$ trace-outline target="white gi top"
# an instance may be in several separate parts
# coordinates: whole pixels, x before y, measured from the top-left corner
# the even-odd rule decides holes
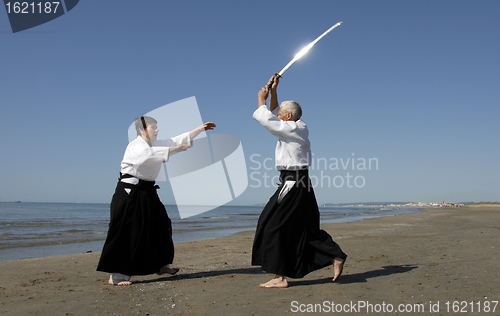
[[[308,129],[306,123],[301,120],[293,121],[284,121],[278,118],[279,106],[271,112],[266,105],[262,105],[253,113],[253,118],[255,119],[275,136],[279,137],[275,152],[275,163],[277,170],[294,170],[306,168],[310,165],[311,154],[310,145],[308,138]]]
[[[192,141],[188,131],[178,136],[169,139],[157,140],[152,144],[152,148],[140,135],[127,146],[121,165],[121,173],[134,176],[136,178],[127,178],[120,180],[123,182],[137,184],[139,179],[147,181],[155,181],[160,171],[162,163],[168,161],[170,154],[169,146],[170,147],[183,143],[192,146]]]

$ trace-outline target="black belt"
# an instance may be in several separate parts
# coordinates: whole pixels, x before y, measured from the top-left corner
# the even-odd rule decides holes
[[[136,178],[139,180],[138,184],[134,186],[136,186],[140,188],[149,189],[157,189],[161,188],[157,185],[155,185],[155,181],[150,181],[142,180],[129,174],[124,174],[120,173],[119,181],[123,179],[130,178]],[[126,184],[135,185],[129,183]]]
[[[282,170],[280,173],[280,180],[283,184],[286,181],[298,181],[302,178],[304,177],[308,177],[308,169],[302,169],[300,170]]]

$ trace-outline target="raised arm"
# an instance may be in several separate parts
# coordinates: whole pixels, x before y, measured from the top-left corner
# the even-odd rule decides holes
[[[269,95],[269,91],[271,91],[270,106],[270,110],[273,111],[278,105],[277,92],[276,92],[279,81],[279,78],[276,73],[275,76],[271,77],[266,85],[259,91],[258,96],[258,106],[264,105],[268,104],[266,102]]]
[[[268,95],[269,91],[267,86],[264,86],[258,93],[258,107],[268,104],[266,102]]]
[[[275,108],[277,108],[279,104],[278,102],[277,91],[277,87],[279,83],[279,75],[278,77],[276,72],[274,76],[269,80],[272,80],[270,101],[270,109],[271,113]]]

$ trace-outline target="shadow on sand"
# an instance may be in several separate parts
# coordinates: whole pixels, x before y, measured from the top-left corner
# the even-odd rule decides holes
[[[343,284],[362,283],[367,282],[367,279],[374,278],[382,276],[386,276],[394,274],[405,273],[417,268],[417,265],[393,265],[389,266],[384,266],[379,269],[375,270],[368,271],[361,273],[342,275],[339,278],[335,283]],[[313,280],[289,281],[289,286],[299,286],[321,284],[332,283],[332,277],[325,278]]]
[[[162,276],[157,279],[140,281],[134,281],[134,284],[141,284],[152,283],[162,281],[170,281],[213,277],[236,274],[252,274],[256,275],[261,274],[269,274],[260,270],[260,267],[248,268],[230,269],[191,273],[183,273],[173,276]],[[392,265],[390,266],[384,266],[379,269],[368,271],[361,273],[342,275],[339,278],[335,283],[343,284],[362,283],[367,282],[367,279],[408,272],[419,267],[416,265]],[[309,280],[303,280],[295,281],[288,279],[289,286],[306,286],[311,285],[332,283],[332,277]]]
[[[133,284],[139,284],[152,283],[162,281],[170,281],[192,279],[221,276],[225,275],[242,274],[266,274],[266,272],[261,271],[260,267],[254,267],[252,268],[243,268],[222,270],[206,271],[202,272],[190,273],[182,273],[172,276],[170,276],[167,274],[160,276],[156,279],[139,281],[134,281]]]

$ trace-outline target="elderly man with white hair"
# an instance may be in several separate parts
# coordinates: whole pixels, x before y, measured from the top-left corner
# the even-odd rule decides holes
[[[284,288],[288,287],[287,277],[294,278],[301,278],[311,272],[333,264],[334,270],[333,281],[337,280],[341,273],[347,256],[333,240],[329,234],[320,228],[320,214],[308,173],[308,169],[310,165],[311,153],[307,124],[301,120],[302,112],[300,104],[294,101],[284,101],[278,109],[277,87],[279,82],[279,76],[273,76],[265,86],[258,93],[259,106],[253,115],[256,120],[278,138],[275,154],[276,169],[280,172],[280,185],[263,210],[259,218],[252,253],[252,265],[261,266],[263,271],[275,274],[275,278],[259,286],[265,288]],[[266,103],[269,93],[269,88],[271,93],[269,110]]]

